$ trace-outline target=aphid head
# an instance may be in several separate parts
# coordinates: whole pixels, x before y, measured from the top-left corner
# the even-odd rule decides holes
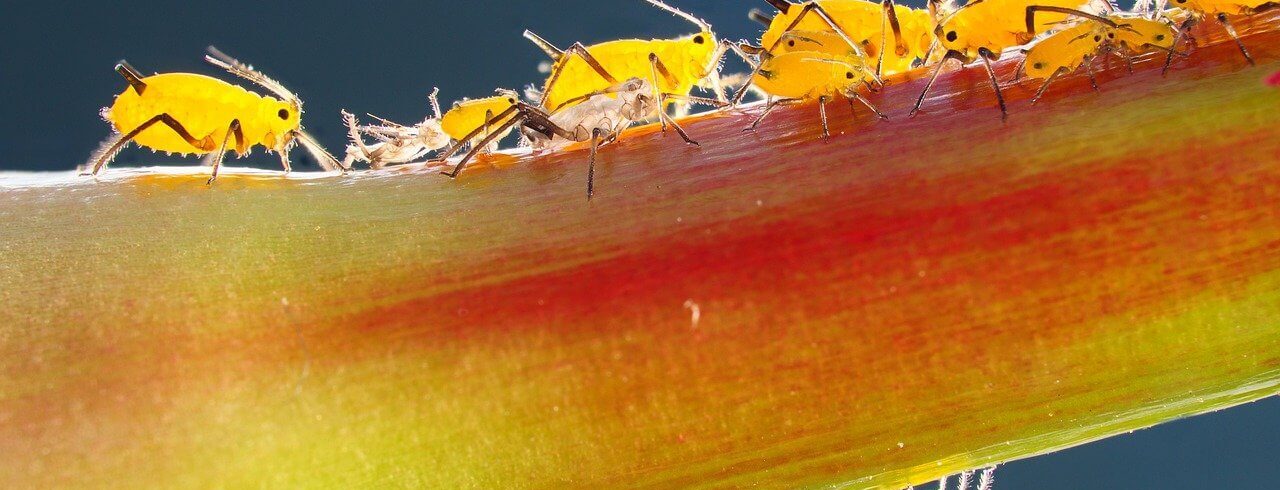
[[[699,68],[709,73],[715,68],[713,64],[718,61],[719,43],[709,23],[690,14],[666,4],[659,0],[646,0],[648,3],[684,19],[695,25],[699,30],[699,32],[679,38],[685,47],[686,59],[693,62]]]
[[[302,111],[302,102],[295,94],[276,81],[222,52],[215,47],[209,46],[205,57],[206,61],[235,75],[257,84],[279,98],[279,104],[266,104],[267,114],[263,115],[264,120],[269,121],[270,131],[277,138],[271,148],[285,156],[297,141],[310,153],[325,170],[346,169],[342,164],[301,128],[300,119]]]

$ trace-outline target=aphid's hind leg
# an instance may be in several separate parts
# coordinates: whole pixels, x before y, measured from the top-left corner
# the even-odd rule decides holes
[[[144,122],[137,127],[115,139],[110,143],[105,142],[94,154],[90,160],[92,162],[90,174],[95,175],[130,141],[143,131],[158,122],[163,123],[172,129],[189,144],[198,149],[206,151],[211,150],[213,145],[212,139],[207,137],[201,141],[193,136],[175,119],[166,113],[162,113]]]
[[[991,64],[991,59],[998,57],[984,47],[979,49],[979,55],[989,75],[1001,113],[1002,121],[1006,119],[1008,115],[1006,105],[994,70]]]
[[[236,149],[244,147],[244,137],[239,119],[234,119],[230,124],[221,144],[216,151],[210,153],[210,164],[212,169],[210,178],[207,180],[206,185],[211,185],[217,177],[221,165],[225,157],[227,150],[227,145],[233,135],[235,136],[236,144]]]
[[[606,70],[593,55],[590,54],[584,45],[579,42],[576,42],[568,48],[560,58],[564,62],[558,62],[550,75],[542,93],[542,97],[537,106],[545,107],[546,99],[552,90],[568,63],[567,56],[578,55],[583,61],[612,86],[619,83],[617,79]]]
[[[447,159],[485,131],[491,121],[495,122],[506,118],[519,112],[520,114],[503,123],[497,133],[501,133],[523,119],[525,103],[518,102],[490,120],[486,124],[476,128],[455,143],[448,149],[436,157],[432,162],[446,162]],[[489,143],[492,138],[492,133],[481,142],[471,146],[468,152],[455,168],[451,171],[442,171],[441,173],[453,178],[459,174],[469,160],[475,156],[483,146]]]
[[[1065,72],[1065,68],[1060,67],[1047,78],[1030,102],[1031,106],[1037,103],[1037,102],[1046,91],[1049,86],[1054,80]]]
[[[955,59],[963,63],[965,58],[961,53],[954,51],[948,51],[941,60],[936,63],[933,73],[922,91],[917,101],[909,113],[908,118],[913,117],[917,114],[932,86],[940,73],[941,69],[949,59]]]
[[[1223,25],[1226,31],[1235,42],[1243,55],[1250,65],[1254,65],[1256,64],[1248,50],[1239,37],[1236,31],[1225,13],[1218,13],[1216,17],[1219,23]]]

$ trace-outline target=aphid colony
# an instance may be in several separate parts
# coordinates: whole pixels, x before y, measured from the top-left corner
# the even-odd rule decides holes
[[[870,0],[766,0],[776,12],[772,16],[753,9],[749,17],[767,26],[758,44],[718,40],[709,23],[657,0],[644,0],[695,25],[697,32],[673,39],[623,39],[586,46],[576,42],[563,49],[528,30],[523,35],[551,58],[552,66],[543,86],[523,100],[516,92],[499,88],[492,97],[459,101],[442,113],[434,90],[429,97],[432,115],[416,125],[406,126],[373,116],[377,124],[361,125],[351,113],[341,112],[351,142],[340,162],[301,128],[302,101],[284,86],[210,46],[207,61],[270,92],[267,97],[211,77],[187,73],[167,73],[145,76],[122,60],[115,68],[129,85],[102,114],[116,132],[90,158],[87,171],[96,175],[130,140],[153,150],[206,156],[214,180],[225,154],[232,149],[242,156],[257,144],[279,155],[285,171],[290,169],[288,151],[299,143],[327,170],[347,170],[360,161],[375,169],[418,161],[434,151],[437,164],[465,150],[465,155],[443,174],[455,178],[479,152],[495,150],[499,140],[517,129],[523,143],[537,151],[552,151],[577,143],[590,143],[587,195],[592,196],[596,152],[634,123],[657,120],[665,131],[669,125],[687,144],[698,145],[676,120],[693,103],[724,110],[736,107],[750,89],[766,98],[763,109],[748,130],[755,129],[776,106],[817,100],[823,138],[829,137],[826,103],[843,97],[856,112],[855,101],[881,119],[888,119],[869,100],[889,75],[928,66],[933,71],[909,116],[917,114],[946,61],[984,64],[1003,118],[1008,113],[992,63],[1017,47],[1024,55],[1018,68],[1018,78],[1043,80],[1034,104],[1056,78],[1084,68],[1097,90],[1091,66],[1094,58],[1113,55],[1131,65],[1133,57],[1149,53],[1166,53],[1165,70],[1189,38],[1185,33],[1192,24],[1210,17],[1222,25],[1250,64],[1254,61],[1229,20],[1233,16],[1248,16],[1277,7],[1280,3],[1255,0],[1172,0],[1172,9],[1142,5],[1133,12],[1119,11],[1105,0],[972,0],[960,7],[947,0],[932,0],[923,10]],[[730,100],[724,93],[718,68],[727,52],[733,52],[753,68],[746,81]],[[711,91],[715,97],[692,96],[695,87]]]

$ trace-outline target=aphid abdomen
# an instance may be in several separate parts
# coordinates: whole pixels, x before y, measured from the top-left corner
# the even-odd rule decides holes
[[[191,136],[209,144],[203,148],[194,146],[167,125],[153,125],[134,137],[135,143],[153,150],[183,154],[203,154],[213,150],[221,141],[233,119],[239,118],[248,144],[259,143],[266,131],[258,121],[257,110],[262,97],[241,88],[201,74],[169,73],[144,78],[147,87],[140,96],[130,87],[119,95],[108,112],[108,116],[116,130],[124,134],[160,114],[168,114],[181,124]]]
[[[515,95],[503,95],[478,99],[462,101],[443,115],[441,119],[441,128],[451,138],[459,141],[478,128],[486,124],[489,118],[501,114],[517,102]],[[509,117],[502,120],[490,122],[490,126],[496,128],[511,119]],[[475,138],[482,138],[486,135],[481,133]]]

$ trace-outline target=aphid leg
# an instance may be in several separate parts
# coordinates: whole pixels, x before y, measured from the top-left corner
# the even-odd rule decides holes
[[[489,139],[489,137],[492,133],[490,132],[491,128],[491,124],[490,122],[494,115],[491,110],[486,110],[485,117],[485,121],[483,125],[484,131],[485,139]],[[492,145],[485,145],[483,151],[486,155],[492,153],[495,148],[492,147]]]
[[[109,145],[104,142],[103,146],[91,157],[92,164],[90,173],[94,175],[112,159],[130,141],[143,131],[158,122],[163,123],[172,129],[189,144],[198,149],[208,151],[212,149],[213,145],[212,139],[207,137],[203,140],[198,140],[193,136],[175,119],[166,113],[162,113],[144,122],[134,129],[122,135]]]
[[[369,148],[365,145],[360,133],[358,124],[354,115],[344,110],[340,111],[344,122],[348,127],[348,136],[353,146],[355,146],[354,150],[359,152],[369,164],[371,168],[377,169],[381,167],[380,163],[371,158]],[[349,167],[355,163],[357,156],[349,146],[346,156],[343,161],[343,165]]]
[[[826,109],[826,104],[828,100],[828,97],[824,95],[819,97],[818,101],[818,105],[822,129],[822,136],[824,141],[829,140],[829,130]]]
[[[1040,12],[1051,12],[1077,16],[1098,22],[1113,28],[1118,28],[1117,24],[1108,18],[1075,9],[1063,7],[1033,5],[1027,7],[1025,12],[1026,20],[1027,34],[1033,36],[1036,34],[1035,13]]]
[[[230,124],[221,144],[216,151],[210,153],[210,165],[212,168],[211,175],[205,185],[211,185],[217,177],[221,165],[225,157],[227,150],[227,145],[234,133],[236,141],[237,149],[243,147],[244,137],[239,120],[235,119]]]
[[[579,42],[577,42],[564,51],[564,56],[577,55],[587,63],[591,68],[611,85],[615,85],[619,83],[617,79],[612,75],[600,64],[598,60],[587,51],[586,47]],[[545,107],[546,100],[567,64],[567,60],[563,62],[558,62],[549,77],[542,94],[542,99],[538,102],[538,106]]]
[[[597,150],[600,144],[602,134],[604,130],[600,128],[594,128],[591,133],[591,143],[590,150],[587,187],[587,195],[588,199],[592,198],[594,186],[594,169],[596,160]]]
[[[882,120],[887,120],[888,118],[885,114],[881,113],[868,99],[855,91],[851,91],[846,97],[849,102],[852,112],[853,108],[853,101],[856,100],[864,105],[873,112],[876,116]]]
[[[931,77],[922,91],[915,105],[909,113],[908,117],[914,117],[918,112],[932,86],[940,73],[941,69],[949,59],[954,59],[964,63],[964,55],[956,51],[948,51],[941,60],[937,62]]]
[[[744,132],[756,130],[762,121],[779,105],[791,105],[802,101],[802,99],[792,98],[781,98],[769,100],[761,114],[757,117],[749,127],[743,129]]]
[[[522,102],[517,102],[490,120],[496,121],[511,118],[503,123],[495,134],[499,134],[527,117],[530,107]],[[456,142],[430,162],[446,162],[449,157],[456,153],[470,141],[474,140],[485,130],[487,125],[476,128]],[[488,140],[476,145],[472,145],[468,153],[452,171],[442,171],[441,173],[452,178],[457,176],[466,164],[479,150],[483,145],[489,144]],[[517,111],[519,115],[512,117]],[[489,135],[484,138],[489,140]]]
[[[670,99],[689,103],[693,103],[705,105],[718,108],[722,108],[728,106],[728,102],[721,101],[714,99],[689,95],[673,94],[667,94],[667,98]]]
[[[751,81],[760,71],[762,63],[754,64],[752,71],[748,74],[746,83],[743,84],[735,94],[731,101],[731,107],[736,108],[752,85]]]
[[[1171,46],[1172,46],[1167,55],[1162,71],[1162,77],[1166,76],[1179,44],[1184,36],[1195,23],[1196,21],[1195,17],[1191,17],[1182,23],[1178,28]]]
[[[671,97],[671,94],[661,93],[658,98],[658,113],[660,121],[665,119],[665,123],[663,127],[665,130],[665,124],[670,124],[686,143],[696,146],[700,146],[700,143],[690,138],[683,128],[672,118],[666,114],[664,107],[666,106],[667,99]]]
[[[1059,76],[1066,72],[1065,68],[1060,67],[1047,78],[1030,102],[1031,106],[1037,103],[1037,102],[1046,91],[1050,84]]]
[[[893,0],[883,0],[883,4],[890,27],[894,34],[895,40],[895,51],[898,56],[904,56],[908,54],[909,48],[901,33],[901,29],[899,21],[896,14],[896,6]],[[882,41],[882,46],[885,44]]]
[[[291,172],[291,166],[289,160],[289,155],[287,151],[280,151],[278,155],[285,173],[287,174]]]
[[[1250,65],[1256,65],[1251,55],[1239,37],[1236,31],[1228,19],[1225,13],[1218,13],[1216,18],[1224,27],[1226,31],[1238,46],[1243,55]]]
[[[1088,57],[1083,63],[1091,85],[1093,89],[1096,92],[1100,91],[1092,65],[1093,59]]]
[[[1008,115],[1006,105],[994,70],[991,64],[991,58],[998,57],[985,48],[979,48],[979,55],[989,75],[998,104],[1001,111],[1002,121],[1006,119]]]
[[[516,117],[501,124],[496,132],[488,135],[483,139],[474,145],[472,147],[455,168],[451,171],[441,171],[442,174],[447,175],[451,178],[455,178],[462,170],[468,162],[478,154],[494,140],[496,135],[504,132],[522,120],[522,117]]]
[[[328,171],[339,170],[345,174],[350,168],[345,165],[326,150],[308,132],[298,129],[292,132],[295,141],[301,145],[317,162],[323,170]],[[287,164],[287,159],[282,156],[287,172],[290,170]]]
[[[768,3],[777,9],[783,14],[786,14],[789,10],[789,9],[793,4],[786,0],[766,0]]]

